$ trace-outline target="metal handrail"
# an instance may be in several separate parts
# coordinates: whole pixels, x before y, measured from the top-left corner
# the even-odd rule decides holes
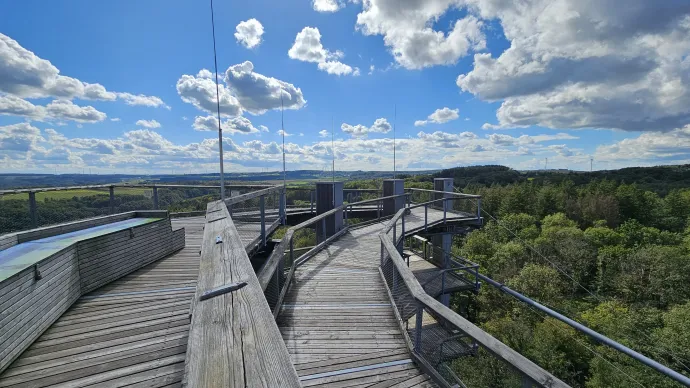
[[[514,350],[496,339],[427,294],[409,269],[398,251],[397,246],[387,233],[397,225],[398,220],[404,217],[407,209],[400,209],[379,234],[382,246],[382,265],[386,251],[409,292],[419,305],[419,309],[428,309],[466,334],[497,357],[510,365],[531,381],[542,386],[551,387],[568,387],[568,385]],[[415,327],[418,345],[421,335],[421,316],[418,316],[418,323]],[[418,350],[412,347],[411,351],[419,357],[423,357]]]

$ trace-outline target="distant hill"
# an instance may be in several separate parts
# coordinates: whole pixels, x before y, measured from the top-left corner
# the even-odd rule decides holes
[[[605,170],[589,172],[558,170],[551,170],[517,171],[508,167],[495,165],[481,166],[461,167],[446,169],[431,175],[431,177],[453,177],[457,187],[464,187],[469,184],[474,185],[509,184],[528,180],[538,183],[558,183],[568,180],[578,186],[587,184],[593,180],[601,180],[605,179],[627,184],[636,183],[640,188],[656,192],[662,195],[675,188],[685,188],[690,187],[690,165],[681,165],[646,167],[633,167],[614,170]]]

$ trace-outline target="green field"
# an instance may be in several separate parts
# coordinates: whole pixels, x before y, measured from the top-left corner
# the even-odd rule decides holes
[[[38,192],[36,195],[36,201],[43,201],[47,198],[54,199],[69,199],[75,197],[81,197],[97,195],[108,195],[109,193],[108,189],[104,189],[100,190],[96,189],[76,189],[74,190],[51,191],[45,192]],[[115,195],[141,195],[150,194],[152,190],[148,188],[115,188]],[[19,193],[15,194],[8,194],[0,196],[0,200],[12,200],[10,199],[28,200],[28,193]]]

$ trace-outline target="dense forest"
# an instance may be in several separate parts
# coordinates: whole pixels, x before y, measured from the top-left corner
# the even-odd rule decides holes
[[[479,264],[484,274],[618,341],[679,371],[690,374],[690,188],[686,184],[687,167],[649,169],[649,177],[622,171],[604,176],[576,174],[579,179],[567,179],[573,176],[557,174],[531,179],[518,176],[512,170],[490,167],[475,174],[476,179],[465,178],[464,192],[482,194],[486,226],[454,242],[454,252]],[[580,387],[627,387],[633,385],[648,387],[674,387],[679,385],[624,355],[596,343],[562,323],[533,310],[490,287],[483,287],[478,296],[472,298],[470,318],[488,332],[572,385]],[[481,352],[479,356],[456,361],[455,368],[469,386],[497,387],[519,385],[514,373]],[[516,180],[502,184],[486,179],[486,175],[495,176],[497,180]],[[454,176],[458,183],[457,171],[451,171],[445,176]]]

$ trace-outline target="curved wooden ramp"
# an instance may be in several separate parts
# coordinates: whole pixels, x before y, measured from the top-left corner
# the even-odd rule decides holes
[[[292,285],[286,297],[278,322],[284,340],[303,386],[356,387],[429,387],[436,386],[412,361],[404,336],[396,319],[386,288],[379,274],[380,244],[378,233],[384,226],[381,222],[362,227],[351,229],[296,270]]]

